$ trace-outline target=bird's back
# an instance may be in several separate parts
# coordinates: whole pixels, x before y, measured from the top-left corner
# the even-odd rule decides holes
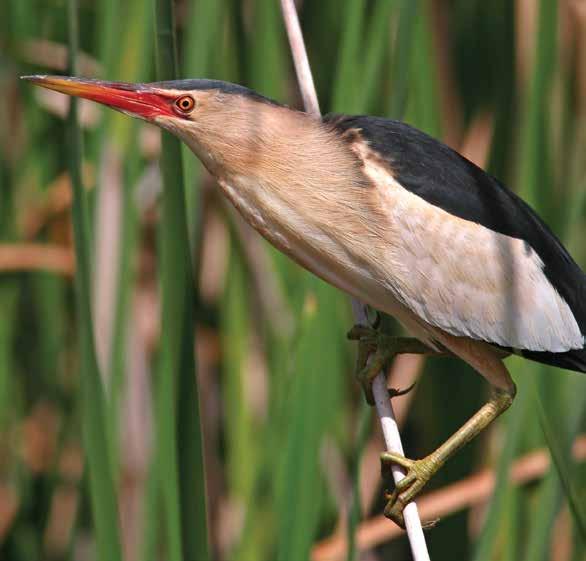
[[[444,144],[404,123],[377,117],[327,115],[323,121],[348,137],[349,142],[364,142],[381,160],[401,187],[430,205],[462,220],[460,228],[470,226],[471,233],[479,225],[504,239],[521,240],[529,257],[533,251],[538,257],[537,261],[544,277],[533,281],[551,285],[564,303],[551,302],[552,310],[563,307],[566,302],[582,337],[586,332],[586,276],[551,230],[526,203],[496,179]],[[544,343],[542,347],[520,348],[524,356],[542,362],[576,370],[586,371],[586,351],[575,347],[563,352],[552,352]],[[542,325],[524,325],[524,329],[549,329],[542,319],[550,317],[552,326],[556,320],[554,313],[546,309],[548,303],[536,301],[533,306],[544,306],[543,317],[525,312],[529,319]],[[503,337],[491,337],[479,333],[477,338],[490,341],[505,347],[509,346]],[[470,330],[463,326],[462,333],[451,333],[471,336]],[[484,263],[487,273],[495,263]],[[511,272],[522,276],[528,269]],[[443,323],[441,318],[435,318],[435,325]],[[433,312],[426,307],[425,312],[432,316]],[[572,329],[566,317],[567,330]],[[461,259],[466,260],[468,255],[462,254]],[[536,270],[532,276],[541,274]],[[474,319],[468,318],[471,326]]]

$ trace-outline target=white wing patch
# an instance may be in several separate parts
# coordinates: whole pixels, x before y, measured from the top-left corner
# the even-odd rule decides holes
[[[561,352],[584,347],[584,337],[569,306],[545,276],[543,262],[535,251],[524,241],[494,232],[482,225],[453,216],[402,187],[376,160],[369,160],[363,152],[364,170],[376,186],[380,202],[389,218],[388,249],[379,264],[385,271],[380,271],[394,297],[428,323],[456,336],[466,336],[513,348],[537,351]]]

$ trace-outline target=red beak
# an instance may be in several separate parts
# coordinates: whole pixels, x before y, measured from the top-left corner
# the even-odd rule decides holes
[[[34,75],[21,77],[24,79],[46,88],[70,95],[92,100],[139,117],[150,119],[162,115],[173,116],[172,99],[165,96],[163,92],[146,84],[137,84],[118,82],[110,82],[92,79],[58,76]]]

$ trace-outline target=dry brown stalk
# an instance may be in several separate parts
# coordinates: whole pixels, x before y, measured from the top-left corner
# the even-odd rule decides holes
[[[47,271],[70,277],[73,275],[75,264],[72,249],[54,244],[42,243],[15,243],[13,244],[0,244],[0,273],[30,271]]]
[[[41,199],[36,193],[28,194],[22,206],[23,210],[18,217],[18,223],[23,235],[26,239],[33,239],[46,224],[57,216],[70,210],[72,201],[71,186],[68,173],[62,173],[53,180],[46,188]],[[94,186],[94,167],[86,163],[83,167],[83,183],[88,189]]]

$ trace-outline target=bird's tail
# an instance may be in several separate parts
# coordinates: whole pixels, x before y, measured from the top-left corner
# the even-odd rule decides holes
[[[586,348],[559,353],[540,352],[530,351],[523,351],[522,355],[527,358],[541,363],[555,366],[561,368],[586,373]]]

